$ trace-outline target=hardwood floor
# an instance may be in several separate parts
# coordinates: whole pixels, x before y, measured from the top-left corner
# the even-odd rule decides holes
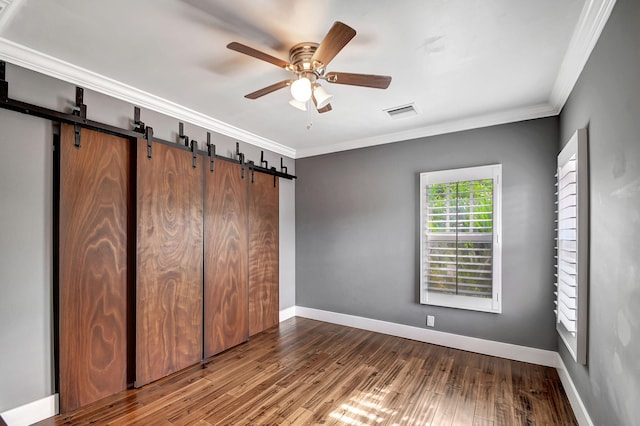
[[[40,425],[98,424],[123,425],[287,425],[310,424],[346,425],[402,425],[406,424],[455,425],[578,425],[555,369],[467,352],[301,318],[294,318],[255,336],[248,342],[144,387],[121,392],[75,411],[43,421]]]

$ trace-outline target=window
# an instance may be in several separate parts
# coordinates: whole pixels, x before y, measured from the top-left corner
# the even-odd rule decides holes
[[[500,294],[501,286],[501,188],[500,184],[501,164],[477,167],[421,173],[420,179],[421,235],[421,303],[426,304],[498,313],[501,312]]]
[[[582,129],[576,132],[558,156],[557,171],[557,197],[556,280],[555,285],[557,330],[576,362],[586,364],[587,304],[588,258],[588,178],[587,162],[586,130]]]

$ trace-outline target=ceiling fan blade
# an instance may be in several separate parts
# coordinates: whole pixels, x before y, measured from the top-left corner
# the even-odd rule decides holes
[[[351,85],[374,88],[384,89],[388,88],[392,79],[391,76],[360,74],[351,73],[331,72],[325,75],[325,80],[330,83]]]
[[[328,112],[332,110],[331,104],[327,104],[326,106],[320,109],[318,109],[318,113],[323,113]]]
[[[326,67],[329,63],[344,47],[356,34],[356,31],[342,22],[336,21],[318,47],[311,59],[312,64],[314,61],[321,62]]]
[[[283,88],[291,84],[294,80],[284,80],[266,87],[246,95],[245,94],[245,98],[252,99],[256,99],[263,96]]]
[[[227,48],[270,63],[282,68],[286,69],[291,65],[285,61],[250,47],[236,42],[232,42],[227,45]]]

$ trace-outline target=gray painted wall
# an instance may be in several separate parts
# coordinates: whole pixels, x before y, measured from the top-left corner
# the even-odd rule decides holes
[[[560,139],[563,146],[577,128],[588,127],[590,172],[590,285],[588,366],[576,365],[561,342],[559,351],[595,425],[637,425],[640,420],[640,233],[640,28],[638,22],[640,15],[640,3],[636,0],[618,0],[600,38],[581,76],[560,116]]]
[[[558,117],[510,124],[307,158],[297,160],[298,181],[296,187],[296,305],[421,327],[425,326],[426,314],[435,315],[435,329],[446,332],[550,350],[557,348],[553,309],[552,283],[553,279],[554,180],[558,133]],[[503,314],[483,313],[418,304],[419,270],[419,214],[418,185],[420,172],[489,164],[503,164]]]
[[[282,310],[295,305],[295,184],[295,180],[280,179],[279,184],[279,286],[280,293],[279,308]],[[291,165],[288,169],[288,173],[295,173],[294,162],[290,161]]]
[[[52,185],[51,122],[0,109],[0,290],[0,336],[3,346],[0,356],[0,412],[46,397],[54,392],[53,381],[51,267],[52,246],[51,211]],[[61,111],[69,111],[75,100],[75,86],[7,63],[7,77],[10,97]],[[280,184],[280,308],[294,306],[295,298],[295,200],[295,183],[281,179]],[[130,129],[133,116],[133,105],[89,90],[85,90],[84,97],[90,119]],[[155,136],[166,140],[177,141],[178,121],[165,115],[142,109],[142,121],[153,127]],[[232,156],[235,151],[235,140],[219,134],[211,134],[219,155]],[[185,133],[192,139],[206,142],[206,130],[185,123]],[[246,154],[247,160],[260,161],[260,148],[242,142],[240,148]],[[271,166],[280,164],[280,155],[265,150],[265,158]],[[295,160],[285,158],[289,173],[295,174]]]
[[[2,345],[0,352],[0,412],[51,395],[54,390],[53,373],[51,284],[52,180],[52,146],[51,123],[9,111],[0,110],[0,341]]]

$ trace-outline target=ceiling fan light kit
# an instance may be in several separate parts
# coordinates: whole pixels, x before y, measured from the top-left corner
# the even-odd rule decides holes
[[[234,42],[228,44],[227,48],[270,63],[296,75],[294,79],[284,80],[244,96],[249,99],[256,99],[284,87],[289,86],[294,99],[288,103],[299,109],[306,110],[306,102],[311,98],[319,113],[323,113],[332,110],[330,102],[333,97],[317,82],[323,80],[329,83],[384,89],[388,87],[391,81],[391,76],[331,72],[326,74],[326,67],[330,62],[357,33],[354,29],[341,22],[337,21],[333,25],[321,43],[305,42],[294,45],[289,52],[289,62],[280,59],[240,43]],[[303,104],[304,109],[299,104]]]
[[[311,97],[312,93],[311,81],[306,77],[300,77],[291,84],[291,93],[294,99],[300,102],[304,102],[308,101]]]
[[[306,102],[302,102],[298,100],[294,99],[291,99],[289,102],[290,105],[302,111],[307,111],[307,109]]]
[[[330,102],[334,95],[329,94],[321,85],[316,83],[314,87],[313,94],[313,100],[315,105],[317,109],[321,109],[327,106]]]

